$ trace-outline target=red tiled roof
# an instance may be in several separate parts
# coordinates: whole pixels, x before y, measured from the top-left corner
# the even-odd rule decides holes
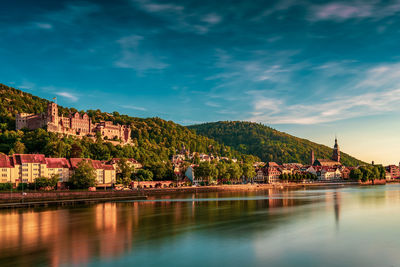
[[[91,160],[92,167],[95,169],[103,169],[103,163],[102,165],[101,161],[97,160]]]
[[[89,162],[90,162],[90,159],[82,158],[70,158],[70,164],[71,168],[75,169],[76,167],[77,169],[77,165],[82,161],[85,160]]]
[[[0,154],[0,168],[12,168],[13,166],[12,162],[8,156],[4,154]]]
[[[104,165],[102,161],[89,159],[81,158],[71,158],[70,160],[72,169],[73,168],[76,168],[79,163],[84,160],[85,160],[91,164],[94,169],[115,170],[113,169],[115,168],[111,165],[105,164]]]
[[[106,170],[114,170],[114,169],[113,165],[103,164],[103,169]]]
[[[24,163],[35,163],[46,164],[45,155],[41,154],[15,154],[14,157],[15,158],[17,159],[17,163],[23,164]]]
[[[63,158],[45,158],[47,166],[47,168],[70,168],[71,165],[70,164],[67,159]]]
[[[271,167],[279,167],[279,165],[277,163],[273,162],[268,162],[268,165],[266,166]]]

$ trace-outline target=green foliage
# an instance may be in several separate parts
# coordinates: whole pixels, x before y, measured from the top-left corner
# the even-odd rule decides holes
[[[38,189],[40,189],[48,187],[53,188],[57,185],[59,177],[58,175],[53,175],[53,176],[49,178],[45,177],[40,177],[35,179],[34,184],[35,182],[35,187]]]
[[[69,182],[71,186],[71,187],[79,189],[86,189],[90,187],[92,187],[96,185],[96,174],[94,169],[91,165],[91,164],[84,160],[80,162],[79,162],[76,169],[75,169],[74,173],[70,178]]]
[[[385,171],[384,167],[380,165],[370,166],[364,165],[366,166],[361,166],[360,168],[351,170],[349,177],[354,180],[358,181],[360,180],[364,182],[371,180],[378,179],[385,179]]]
[[[235,181],[239,180],[242,174],[242,170],[238,163],[230,163],[228,164],[227,173],[229,173],[230,179],[231,180],[235,180]]]
[[[332,154],[332,148],[322,145],[314,143],[305,139],[298,138],[271,128],[261,124],[248,122],[226,121],[221,122],[208,123],[190,126],[188,128],[199,134],[211,138],[244,154],[251,154],[259,157],[262,161],[269,162],[273,161],[279,164],[291,162],[296,162],[304,164],[308,164],[311,149],[313,149],[317,158],[331,158]],[[341,161],[344,165],[351,166],[356,166],[364,163],[344,153],[341,153],[342,160]]]
[[[123,178],[127,178],[130,179],[134,171],[134,167],[131,167],[128,163],[127,159],[123,158],[122,158],[118,161],[117,166],[117,167]]]
[[[4,191],[8,190],[8,191],[12,189],[13,187],[12,183],[0,183],[0,191]]]
[[[140,181],[152,181],[153,179],[153,174],[150,170],[140,169],[135,173],[135,179],[139,180]]]
[[[248,164],[243,164],[242,168],[243,176],[249,179],[250,179],[256,176],[256,172],[254,166],[253,168],[252,164],[246,163]]]
[[[148,170],[150,170],[153,174],[154,180],[170,180],[174,178],[174,174],[172,169],[172,165],[170,161],[166,161],[168,162],[156,162],[152,163],[148,166]]]
[[[218,172],[216,166],[206,161],[199,163],[199,166],[198,166],[194,168],[194,173],[195,177],[201,178],[206,180],[209,182],[213,181],[218,176]]]

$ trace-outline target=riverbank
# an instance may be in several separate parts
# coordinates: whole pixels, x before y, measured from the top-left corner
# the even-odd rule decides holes
[[[34,207],[56,205],[62,206],[67,205],[103,202],[126,200],[146,200],[149,196],[154,197],[164,195],[171,195],[189,193],[227,192],[232,191],[260,191],[274,189],[318,187],[336,187],[358,185],[374,185],[383,184],[386,182],[378,180],[373,183],[371,182],[364,183],[358,182],[325,182],[303,183],[288,183],[266,184],[251,184],[204,186],[181,187],[167,188],[152,188],[124,191],[96,191],[92,192],[86,191],[57,191],[35,192],[28,192],[24,194],[20,192],[7,193],[7,192],[0,193],[0,208]]]
[[[148,198],[143,192],[135,191],[97,191],[93,192],[85,191],[73,192],[75,191],[49,191],[45,192],[27,192],[23,193],[19,192],[5,193],[7,192],[0,193],[0,208],[14,208],[29,207],[52,206],[59,206],[90,203],[114,201],[125,200],[144,200]]]

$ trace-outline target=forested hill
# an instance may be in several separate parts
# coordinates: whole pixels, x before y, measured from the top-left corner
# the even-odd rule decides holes
[[[278,163],[289,163],[294,162],[306,164],[310,163],[310,152],[312,148],[315,154],[315,158],[325,158],[330,159],[332,155],[332,148],[312,142],[308,140],[295,137],[286,133],[278,131],[262,124],[248,122],[230,121],[223,121],[219,122],[207,123],[189,126],[188,128],[201,135],[214,139],[219,142],[231,147],[241,152],[258,156],[264,161],[274,161]],[[342,152],[341,154],[342,158],[341,162],[348,166],[355,166],[365,163]]]
[[[170,121],[166,121],[159,118],[137,118],[119,114],[118,112],[106,113],[99,110],[88,110],[87,112],[93,121],[108,120],[117,123],[131,125],[132,129],[132,136],[135,146],[114,146],[107,142],[93,141],[87,138],[81,140],[70,137],[58,138],[56,134],[47,132],[43,129],[32,131],[15,131],[15,115],[20,112],[35,113],[40,113],[45,111],[49,101],[25,92],[0,84],[0,152],[7,153],[42,153],[52,157],[70,157],[71,153],[80,152],[79,156],[102,160],[107,160],[114,157],[133,157],[147,165],[164,162],[169,162],[170,157],[184,146],[191,151],[216,154],[221,156],[234,157],[241,159],[246,158],[251,160],[252,156],[247,156],[209,138],[196,134],[185,127]],[[78,110],[59,106],[60,112],[64,114]]]

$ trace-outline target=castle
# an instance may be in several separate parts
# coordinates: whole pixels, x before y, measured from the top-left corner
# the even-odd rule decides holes
[[[99,132],[103,139],[114,140],[119,140],[125,143],[129,143],[131,140],[131,130],[129,126],[116,124],[115,126],[111,121],[104,121],[94,124],[86,113],[82,115],[77,112],[66,117],[59,115],[57,103],[51,102],[48,105],[46,113],[38,114],[21,113],[16,115],[16,131],[25,128],[32,130],[44,127],[47,127],[47,131],[80,137],[87,136],[93,136]]]

